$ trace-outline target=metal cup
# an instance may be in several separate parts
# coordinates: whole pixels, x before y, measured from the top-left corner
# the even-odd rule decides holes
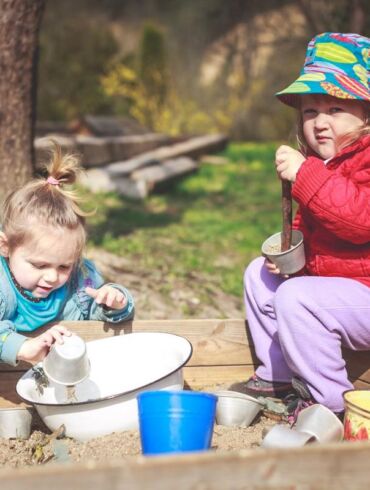
[[[315,437],[309,433],[303,432],[293,429],[288,426],[280,424],[277,424],[268,431],[261,444],[261,447],[268,448],[291,448],[302,447],[305,445],[316,441]]]
[[[261,249],[263,256],[267,258],[277,266],[280,270],[281,274],[292,274],[302,269],[305,264],[305,256],[302,231],[297,230],[292,230],[292,245],[290,249],[284,252],[281,252],[281,239],[282,233],[276,233],[263,242]]]
[[[239,426],[248,427],[253,421],[263,408],[264,404],[255,398],[238,392],[224,390],[214,393],[218,398],[216,410],[216,422],[218,425],[231,426]]]
[[[43,369],[47,377],[54,382],[64,385],[75,385],[83,381],[89,374],[90,370],[90,366],[85,343],[80,337],[73,335],[69,337],[63,336],[64,344],[53,344],[48,354],[43,361]]]
[[[366,440],[370,439],[370,390],[366,389],[351,389],[353,390],[348,390],[343,393],[345,408],[344,424],[345,430],[344,436],[345,440]]]
[[[0,437],[5,438],[13,438],[26,439],[30,436],[32,419],[32,409],[26,408],[21,408],[16,407],[12,408],[6,408],[0,409]]]
[[[303,409],[298,415],[297,420],[295,425],[295,429],[312,435],[321,443],[336,442],[343,440],[344,430],[343,425],[336,415],[326,407],[320,404],[316,404]]]

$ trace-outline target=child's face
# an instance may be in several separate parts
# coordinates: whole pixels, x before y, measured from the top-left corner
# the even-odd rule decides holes
[[[8,254],[9,266],[12,273],[19,285],[31,292],[36,297],[41,298],[45,298],[53,291],[61,287],[68,281],[77,258],[76,254],[78,241],[77,231],[61,230],[47,227],[40,236],[31,241],[20,246]]]
[[[303,133],[309,147],[318,155],[325,160],[333,157],[339,150],[338,146],[339,138],[347,133],[357,129],[364,124],[365,116],[363,105],[359,101],[348,99],[340,99],[326,95],[302,95],[301,112],[303,124]]]

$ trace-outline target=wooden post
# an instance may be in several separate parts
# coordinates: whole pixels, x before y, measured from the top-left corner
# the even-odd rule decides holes
[[[290,249],[291,245],[292,231],[292,209],[291,186],[291,182],[286,180],[282,180],[282,233],[281,248],[281,252],[283,252]]]

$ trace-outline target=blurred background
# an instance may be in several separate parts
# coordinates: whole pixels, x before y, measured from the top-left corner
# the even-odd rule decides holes
[[[290,84],[297,76],[303,64],[307,43],[314,35],[325,31],[370,33],[370,1],[363,0],[46,0],[39,38],[37,85],[37,119],[34,146],[37,162],[45,160],[44,136],[57,138],[63,149],[80,153],[89,178],[81,188],[88,209],[97,209],[96,214],[89,219],[88,253],[108,280],[122,283],[132,290],[137,303],[137,318],[244,318],[242,279],[246,265],[260,253],[261,244],[267,237],[281,229],[281,187],[274,170],[274,153],[281,142],[294,144],[295,111],[275,100],[274,93]],[[26,144],[18,144],[18,155],[10,145],[18,142],[11,124],[18,122],[20,136],[25,132],[17,112],[11,104],[7,121],[0,118],[3,168],[1,184],[3,189],[17,178],[24,181],[33,172],[23,173],[30,150],[20,155]],[[25,79],[24,62],[17,66],[10,62],[10,85],[15,78],[12,69]],[[3,43],[14,38],[4,33]],[[10,99],[3,90],[3,101]]]
[[[273,94],[296,77],[304,59],[306,45],[310,38],[323,31],[370,33],[369,1],[362,0],[159,0],[47,0],[41,28],[37,120],[70,122],[86,114],[131,115],[149,129],[173,135],[215,132],[226,132],[234,140],[267,140],[285,138],[292,127],[293,114],[275,101]]]

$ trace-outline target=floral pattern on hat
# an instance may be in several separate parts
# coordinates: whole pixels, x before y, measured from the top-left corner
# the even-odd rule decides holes
[[[337,33],[322,33],[312,39],[308,44],[304,66],[298,78],[285,89],[276,94],[279,99],[286,104],[297,107],[300,94],[325,94],[334,96],[338,98],[370,101],[369,79],[370,75],[370,39],[354,33],[345,34]]]
[[[352,97],[346,92],[334,84],[333,83],[323,82],[322,85],[323,88],[327,94],[332,96],[335,97],[343,99],[352,99]]]

